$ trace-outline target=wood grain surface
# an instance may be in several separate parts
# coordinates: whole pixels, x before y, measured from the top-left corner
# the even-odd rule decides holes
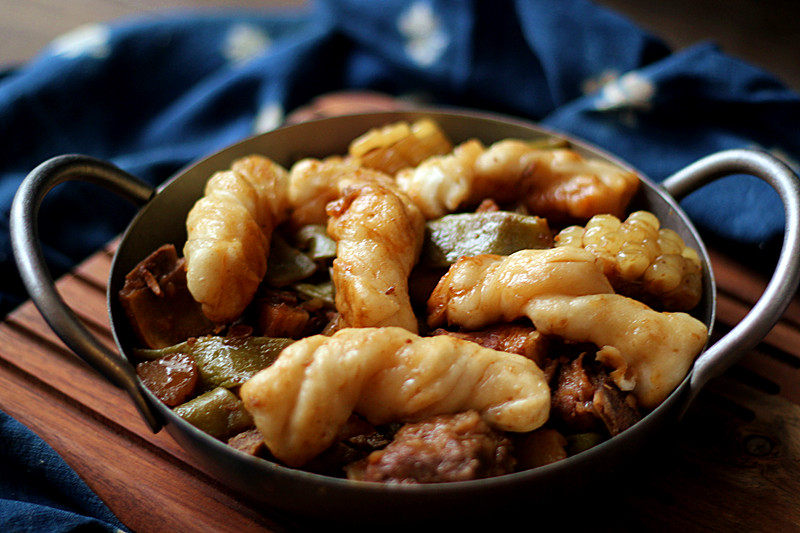
[[[660,439],[632,457],[627,466],[609,476],[608,483],[587,494],[576,494],[560,505],[543,507],[532,504],[501,510],[505,522],[513,516],[551,527],[591,527],[596,530],[728,531],[800,531],[800,301],[794,300],[778,325],[755,349],[703,391],[681,424],[668,428]],[[330,525],[283,514],[233,492],[212,479],[165,433],[151,434],[128,398],[72,354],[49,328],[31,302],[24,303],[0,325],[0,408],[36,432],[65,459],[121,520],[134,531],[232,531],[319,530]],[[116,242],[111,243],[56,282],[64,299],[102,342],[114,348],[106,307],[105,289]],[[748,270],[728,256],[711,251],[719,291],[717,337],[737,324],[763,291],[766,282],[762,275]],[[288,118],[292,121],[349,110],[347,103],[357,99],[360,109],[386,109],[398,104],[380,95],[328,95]],[[497,527],[498,515],[461,525]],[[452,529],[456,519],[438,525]]]
[[[648,447],[634,463],[647,466],[647,474],[625,472],[634,483],[613,481],[613,494],[599,493],[580,505],[592,516],[614,509],[614,515],[604,516],[601,530],[651,528],[676,531],[686,529],[788,531],[800,529],[800,346],[785,339],[799,335],[797,324],[797,301],[774,331],[725,376],[714,381],[692,407],[684,421],[666,433],[663,440]],[[234,531],[304,529],[303,517],[289,517],[247,500],[212,480],[166,433],[152,434],[141,420],[127,397],[74,356],[51,331],[29,301],[12,313],[0,327],[0,407],[41,436],[56,449],[125,524],[136,531]],[[104,289],[112,255],[103,249],[57,283],[63,297],[102,339],[110,343]],[[715,254],[714,265],[720,284],[720,331],[731,327],[751,302],[742,292],[757,297],[764,284],[761,278],[736,266],[735,262]]]

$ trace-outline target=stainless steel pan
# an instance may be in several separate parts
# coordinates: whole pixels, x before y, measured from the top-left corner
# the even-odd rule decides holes
[[[764,152],[737,150],[715,153],[683,169],[659,185],[637,171],[643,185],[632,207],[649,209],[701,254],[703,265],[703,298],[694,314],[710,328],[714,320],[716,290],[708,254],[694,226],[676,202],[709,181],[731,174],[749,174],[767,181],[780,195],[786,212],[786,230],[779,260],[765,293],[741,323],[700,355],[689,374],[667,399],[635,426],[594,448],[545,467],[484,480],[431,485],[391,486],[337,479],[294,470],[238,452],[184,422],[140,384],[128,355],[135,342],[116,296],[128,271],[161,244],[172,243],[181,250],[185,239],[185,218],[212,172],[227,168],[234,159],[253,153],[264,154],[286,166],[301,157],[345,153],[349,141],[371,127],[399,120],[415,120],[425,115],[437,121],[456,143],[475,136],[487,144],[507,137],[534,138],[553,135],[569,139],[579,152],[630,168],[627,164],[577,139],[542,129],[535,124],[493,115],[458,111],[423,110],[411,112],[388,112],[336,117],[287,127],[242,141],[186,168],[156,190],[106,162],[79,155],[64,155],[44,162],[30,173],[17,193],[11,212],[11,233],[16,261],[30,296],[52,328],[70,348],[113,383],[126,391],[153,431],[165,429],[214,476],[231,487],[273,507],[319,517],[391,517],[414,511],[442,515],[455,509],[476,509],[494,506],[521,495],[530,503],[562,490],[569,491],[655,438],[655,433],[680,417],[706,382],[723,371],[766,335],[785,309],[797,288],[800,269],[800,189],[797,178],[787,166]],[[97,183],[142,206],[125,232],[113,262],[107,293],[110,319],[119,354],[108,350],[90,334],[60,298],[44,262],[38,239],[37,216],[42,199],[53,186],[72,179]]]

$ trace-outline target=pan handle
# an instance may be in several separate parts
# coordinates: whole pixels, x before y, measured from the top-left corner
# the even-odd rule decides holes
[[[690,381],[688,405],[708,380],[719,375],[763,339],[777,322],[793,298],[800,278],[800,184],[798,178],[788,166],[773,156],[761,151],[740,149],[718,152],[696,162],[666,179],[661,185],[674,197],[680,199],[706,183],[731,174],[748,174],[766,181],[777,191],[784,205],[786,225],[781,252],[773,274],[763,294],[745,317],[728,333],[709,348],[696,360]]]
[[[45,262],[39,240],[38,223],[38,212],[44,197],[53,187],[67,181],[80,180],[100,185],[138,205],[145,205],[154,194],[154,189],[148,184],[107,162],[81,155],[63,155],[51,159],[39,165],[27,176],[19,188],[12,203],[10,219],[10,232],[14,256],[24,284],[32,300],[54,332],[64,341],[66,345],[91,366],[114,384],[127,392],[150,428],[156,433],[162,426],[162,422],[144,394],[133,367],[129,362],[100,343],[86,328],[59,295]]]

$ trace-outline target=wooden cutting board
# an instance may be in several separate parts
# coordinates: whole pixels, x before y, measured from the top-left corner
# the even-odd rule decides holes
[[[504,510],[501,515],[486,517],[487,524],[508,523],[504,518],[516,514],[528,519],[532,527],[590,527],[603,530],[618,529],[800,531],[800,301],[795,300],[768,337],[722,377],[712,382],[693,405],[682,423],[667,430],[663,438],[632,458],[630,467],[609,478],[608,483],[556,507]],[[319,529],[327,524],[309,523],[301,517],[284,515],[241,496],[213,480],[165,433],[151,434],[126,396],[82,362],[53,334],[31,302],[26,302],[0,323],[0,408],[36,432],[64,458],[127,526],[136,531],[235,531]],[[113,242],[56,283],[65,300],[99,338],[113,348],[106,307],[105,290],[114,246]],[[711,252],[719,287],[717,335],[737,324],[764,289],[766,279],[719,252]],[[325,97],[289,120],[351,111],[353,95]],[[359,109],[390,109],[398,103],[377,95],[358,95]]]

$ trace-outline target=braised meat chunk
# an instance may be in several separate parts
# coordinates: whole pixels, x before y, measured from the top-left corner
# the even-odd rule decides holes
[[[547,351],[548,339],[536,331],[533,327],[521,325],[504,324],[476,331],[458,332],[448,331],[440,328],[431,332],[432,336],[444,334],[476,343],[482,346],[493,350],[522,355],[534,361],[542,369],[544,358]]]
[[[127,315],[133,330],[143,344],[149,348],[163,348],[183,341],[190,337],[202,335],[211,332],[214,326],[202,313],[200,304],[193,299],[187,287],[184,259],[178,257],[175,247],[171,245],[163,245],[138,264],[135,268],[126,275],[124,287],[119,292],[120,302]]]
[[[569,429],[577,431],[586,431],[594,428],[597,421],[593,409],[593,401],[595,386],[583,365],[583,354],[576,359],[561,366],[558,371],[555,385],[553,389],[551,408],[551,417],[562,422]]]
[[[374,452],[365,459],[349,466],[347,471],[350,479],[378,482],[409,483],[432,483],[478,479],[500,475],[513,472],[515,464],[510,440],[493,430],[484,422],[476,411],[468,411],[459,414],[438,416],[425,421],[405,425],[397,433],[394,440],[385,449]]]
[[[551,406],[551,419],[573,432],[593,431],[603,426],[612,436],[623,431],[640,420],[641,416],[636,406],[635,397],[620,390],[613,382],[606,371],[599,364],[586,362],[586,354],[582,354],[573,360],[561,362],[553,386]]]
[[[619,390],[607,374],[598,374],[595,379],[597,386],[593,398],[593,409],[596,415],[602,420],[610,435],[614,436],[635,424],[641,419],[641,415],[636,407],[635,397]]]
[[[150,390],[162,401],[171,408],[188,401],[194,393],[200,380],[200,373],[194,361],[189,355],[181,353],[173,353],[155,360],[141,362],[136,367],[137,374],[144,384]]]
[[[255,331],[261,336],[276,338],[288,338],[297,339],[319,333],[332,319],[335,312],[307,301],[301,301],[296,292],[276,290],[268,290],[256,298],[252,307],[255,315]]]
[[[237,434],[229,439],[227,443],[230,446],[249,455],[256,456],[260,456],[266,453],[266,447],[263,441],[263,438],[258,430],[254,428],[249,429]]]

